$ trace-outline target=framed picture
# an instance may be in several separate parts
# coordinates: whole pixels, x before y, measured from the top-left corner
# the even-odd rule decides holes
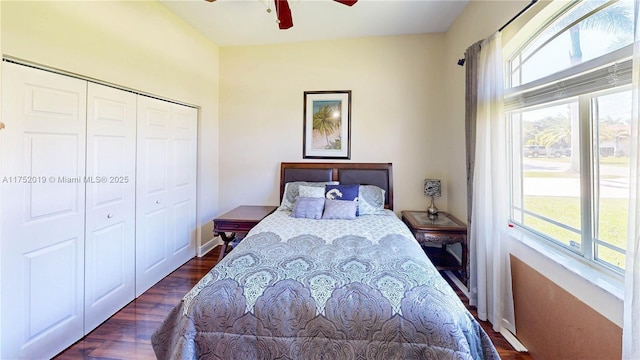
[[[350,159],[350,136],[351,124],[350,120],[351,102],[351,91],[304,91],[303,159]]]

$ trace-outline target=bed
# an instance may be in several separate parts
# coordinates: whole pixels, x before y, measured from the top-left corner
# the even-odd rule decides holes
[[[500,359],[490,339],[435,268],[409,230],[393,211],[393,188],[392,163],[281,163],[280,193],[282,198],[280,208],[263,220],[182,299],[152,336],[154,351],[160,359]],[[352,216],[350,199],[327,197],[330,191],[338,188],[344,197],[354,186],[358,189],[357,216]],[[337,219],[312,218],[317,211],[302,204],[321,202],[315,188],[322,188],[324,207],[321,214],[338,213]],[[339,204],[340,211],[332,212],[329,203]]]

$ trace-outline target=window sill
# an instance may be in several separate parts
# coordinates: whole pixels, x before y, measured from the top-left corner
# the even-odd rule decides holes
[[[600,268],[595,264],[589,264],[589,262],[578,257],[551,244],[545,240],[536,238],[534,234],[529,234],[517,227],[509,228],[509,236],[546,259],[555,263],[559,266],[572,274],[581,278],[586,282],[599,289],[609,294],[622,302],[624,298],[624,277],[620,274],[618,274],[604,268]],[[586,302],[583,298],[582,301]]]

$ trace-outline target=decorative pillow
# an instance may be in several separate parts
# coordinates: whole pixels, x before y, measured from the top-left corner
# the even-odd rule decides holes
[[[324,187],[318,186],[305,186],[301,185],[300,187],[299,185],[299,197],[305,197],[324,198],[325,196],[325,191]]]
[[[325,185],[325,195],[326,199],[331,200],[347,200],[352,201],[356,203],[356,216],[358,215],[357,206],[358,199],[359,185],[357,184],[352,184],[348,185]]]
[[[373,185],[360,185],[359,189],[358,202],[358,211],[359,215],[368,215],[385,214],[384,208],[385,196],[385,190],[377,186]]]
[[[357,202],[350,200],[333,200],[327,199],[326,201],[325,199],[324,214],[322,215],[322,219],[336,219],[351,220],[356,218]]]
[[[299,218],[320,219],[322,218],[325,201],[324,197],[304,197],[300,196],[297,200],[292,211],[291,216],[295,218]]]
[[[336,184],[340,183],[336,181],[326,182],[310,182],[298,181],[296,182],[290,182],[285,184],[285,187],[282,201],[279,210],[283,210],[292,211],[296,200],[299,195],[299,186],[306,186],[319,187],[324,189],[325,185],[330,184]]]

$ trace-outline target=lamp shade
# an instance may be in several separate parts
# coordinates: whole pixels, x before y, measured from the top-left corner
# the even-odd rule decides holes
[[[424,184],[424,192],[426,196],[439,197],[441,196],[441,183],[439,179],[425,179]]]

